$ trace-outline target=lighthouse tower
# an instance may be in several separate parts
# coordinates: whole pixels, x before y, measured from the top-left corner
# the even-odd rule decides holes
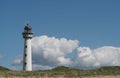
[[[24,32],[22,33],[24,40],[24,51],[23,64],[23,70],[26,71],[32,71],[32,59],[31,46],[31,40],[33,36],[32,27],[28,24],[27,24],[24,29]]]

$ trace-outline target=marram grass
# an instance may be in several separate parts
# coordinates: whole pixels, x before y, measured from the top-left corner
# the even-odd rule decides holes
[[[55,68],[51,70],[39,71],[33,71],[29,72],[23,71],[16,71],[10,70],[6,68],[2,67],[0,67],[0,78],[76,78],[91,77],[106,76],[116,76],[120,75],[120,67],[118,66],[112,66],[114,67],[110,66],[104,67],[98,69],[90,70],[84,70],[74,69],[62,66]]]

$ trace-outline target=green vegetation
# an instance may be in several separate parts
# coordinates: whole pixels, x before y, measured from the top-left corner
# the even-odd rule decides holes
[[[4,67],[0,66],[0,71],[9,71],[9,69]]]
[[[40,71],[34,71],[30,72],[22,71],[16,71],[10,70],[6,68],[2,67],[0,67],[0,77],[36,77],[34,78],[41,77],[69,77],[67,78],[76,77],[91,76],[97,76],[106,75],[110,75],[114,76],[116,75],[120,75],[120,67],[118,66],[111,66],[103,67],[98,69],[90,70],[82,70],[70,68],[69,67],[59,66],[61,67],[57,67],[55,68],[50,70]]]

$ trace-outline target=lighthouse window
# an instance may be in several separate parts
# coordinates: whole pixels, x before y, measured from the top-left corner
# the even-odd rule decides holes
[[[25,58],[27,55],[28,54],[25,54]]]
[[[27,45],[25,45],[25,48],[27,48]]]
[[[27,64],[25,61],[25,66]]]

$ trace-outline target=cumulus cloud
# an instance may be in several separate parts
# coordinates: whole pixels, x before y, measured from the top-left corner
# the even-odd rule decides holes
[[[13,66],[22,65],[23,60],[23,56],[22,55],[18,55],[17,58],[16,56],[12,64]]]
[[[53,68],[57,66],[67,66],[75,68],[82,68],[87,69],[99,67],[104,66],[120,66],[120,58],[119,60],[120,54],[120,49],[119,47],[105,46],[95,49],[93,49],[93,50],[88,47],[80,47],[79,45],[79,41],[77,40],[69,40],[65,38],[61,38],[49,37],[45,35],[41,36],[35,37],[32,39],[32,53],[33,69],[35,70],[37,69],[44,70]],[[22,56],[19,55],[13,62],[13,65],[17,65],[22,64]],[[77,54],[73,56],[76,58],[72,58],[68,55],[70,54],[73,54],[75,53]]]
[[[120,58],[119,60],[120,56],[120,48],[109,46],[106,46],[92,50],[88,47],[79,47],[78,50],[77,54],[78,52],[78,54],[76,58],[74,63],[74,67],[83,68],[92,68],[104,66],[120,66]]]
[[[49,66],[45,66],[38,64],[40,65],[34,64],[33,63],[32,67],[34,70],[38,70],[38,69],[42,70],[46,70],[54,68],[54,67]]]
[[[33,38],[32,41],[33,59],[33,63],[36,64],[38,64],[43,66],[43,65],[47,66],[51,66],[52,68],[52,66],[63,65],[69,65],[71,62],[71,58],[66,58],[65,56],[68,54],[73,52],[78,46],[79,41],[77,40],[68,40],[65,38],[60,38],[60,39],[53,37],[49,37],[45,35],[44,36],[36,37]]]

